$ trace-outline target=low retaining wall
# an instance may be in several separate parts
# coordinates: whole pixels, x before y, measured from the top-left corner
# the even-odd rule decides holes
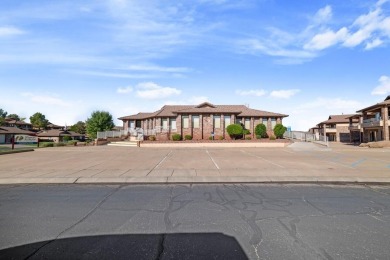
[[[183,148],[216,147],[241,147],[245,148],[249,147],[268,148],[282,148],[287,146],[291,143],[279,142],[274,142],[276,143],[270,142],[236,142],[216,143],[206,142],[194,143],[178,142],[156,143],[150,142],[146,142],[148,143],[141,143],[140,147],[152,147],[156,148],[158,147],[165,148],[170,147],[179,148]]]

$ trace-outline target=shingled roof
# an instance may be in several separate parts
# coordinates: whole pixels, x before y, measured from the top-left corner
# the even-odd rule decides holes
[[[349,123],[349,118],[354,116],[356,114],[344,114],[342,115],[330,115],[328,119],[329,120],[324,121],[320,123],[319,124],[319,125],[324,124],[328,124],[345,123]],[[353,122],[358,122],[358,119],[353,119]]]
[[[222,113],[234,114],[245,117],[245,116],[250,117],[288,117],[288,115],[282,114],[259,110],[249,108],[244,105],[214,105],[208,102],[205,102],[197,106],[191,105],[166,105],[159,110],[153,113],[140,113],[133,115],[117,118],[120,120],[138,120],[145,119],[153,117],[172,117],[178,114],[201,114],[205,113],[210,114],[224,114]]]
[[[17,127],[10,127],[0,126],[0,134],[23,134],[30,135],[34,135],[37,133],[30,131],[21,129]]]

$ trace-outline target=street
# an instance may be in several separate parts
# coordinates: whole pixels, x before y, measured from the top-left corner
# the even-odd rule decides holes
[[[81,259],[269,259],[388,259],[390,255],[390,186],[342,185],[280,184],[233,185],[214,184],[202,185],[67,185],[0,185],[0,259]]]

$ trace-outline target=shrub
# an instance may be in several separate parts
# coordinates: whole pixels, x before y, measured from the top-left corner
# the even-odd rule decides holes
[[[261,135],[256,135],[256,139],[261,139],[262,138]]]
[[[185,135],[185,140],[192,140],[192,136],[190,135]]]
[[[66,144],[62,142],[58,142],[60,143],[55,143],[54,146],[59,147],[66,146]]]
[[[235,139],[240,136],[242,136],[243,132],[243,127],[239,124],[232,124],[228,126],[226,130],[227,130],[228,134],[234,139]]]
[[[211,136],[207,139],[212,140],[213,140],[213,137]]]
[[[152,136],[154,135],[148,137],[149,142],[150,141],[156,141],[156,136]]]
[[[67,143],[67,144],[76,146],[79,141],[77,140],[72,140]]]
[[[246,129],[245,129],[243,131],[243,135],[248,135],[252,133],[248,130]]]
[[[180,141],[181,139],[181,135],[179,134],[173,134],[172,136],[172,140],[175,141]]]
[[[219,139],[220,140],[224,140],[224,137],[223,136],[219,136],[218,140]]]
[[[71,141],[72,139],[72,137],[70,136],[63,136],[62,140],[65,142]]]
[[[51,143],[41,143],[40,146],[43,147],[54,147],[54,143],[50,142]]]
[[[263,124],[261,123],[257,125],[256,124],[255,131],[256,136],[261,136],[259,137],[264,138],[267,137],[267,133],[266,126]],[[259,139],[261,138],[257,138]]]
[[[272,140],[276,140],[276,137],[274,136],[270,136],[269,139]]]
[[[249,136],[244,139],[248,140],[252,140],[253,139]]]
[[[276,124],[274,128],[274,134],[276,137],[277,138],[282,138],[287,129],[286,127],[285,127],[281,124]]]

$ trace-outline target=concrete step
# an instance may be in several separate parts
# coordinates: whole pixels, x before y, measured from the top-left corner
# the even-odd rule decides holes
[[[130,147],[137,147],[138,145],[138,143],[136,142],[126,141],[122,141],[124,142],[112,142],[107,145],[110,146],[115,146]]]

